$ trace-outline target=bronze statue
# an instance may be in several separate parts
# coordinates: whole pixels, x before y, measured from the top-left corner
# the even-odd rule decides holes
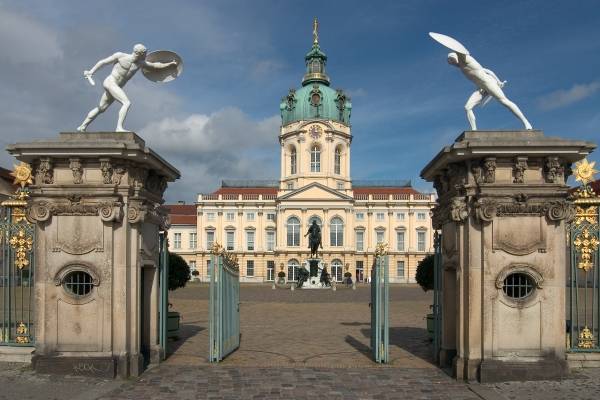
[[[309,247],[311,250],[311,257],[316,258],[318,255],[318,249],[320,246],[322,250],[321,230],[316,221],[317,220],[313,220],[313,221],[307,232],[304,236],[309,236]]]

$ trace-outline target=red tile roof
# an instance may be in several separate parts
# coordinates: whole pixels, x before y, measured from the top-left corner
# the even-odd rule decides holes
[[[172,225],[196,225],[197,222],[196,205],[170,204],[172,205],[164,205],[168,210],[170,220]]]
[[[170,214],[169,217],[170,217],[170,221],[172,225],[196,225],[197,221],[196,215],[178,215]]]

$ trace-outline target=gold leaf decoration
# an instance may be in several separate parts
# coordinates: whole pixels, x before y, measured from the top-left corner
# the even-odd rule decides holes
[[[25,163],[26,162],[22,162],[18,165],[14,165],[14,170],[9,174],[14,177],[14,185],[20,185],[22,189],[27,185],[33,183],[32,176],[32,169],[29,164]]]
[[[23,229],[20,229],[17,234],[12,236],[9,241],[10,246],[16,251],[15,262],[15,266],[20,269],[22,269],[29,266],[29,261],[27,257],[27,253],[31,251],[33,243],[33,238],[27,235]]]

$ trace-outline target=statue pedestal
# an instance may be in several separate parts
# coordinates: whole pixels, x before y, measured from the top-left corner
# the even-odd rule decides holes
[[[179,172],[149,148],[136,133],[60,133],[58,139],[45,139],[10,145],[7,150],[18,159],[33,165],[35,182],[31,187],[31,204],[28,217],[36,223],[36,242],[33,250],[36,262],[35,281],[35,348],[33,363],[36,370],[44,372],[99,375],[105,377],[139,375],[148,363],[158,362],[161,357],[158,337],[159,309],[159,231],[166,229],[167,214],[161,206],[167,183],[179,179]]]
[[[320,281],[320,277],[324,266],[322,260],[317,258],[310,258],[305,261],[306,267],[310,274],[309,278],[303,285],[300,289],[331,289],[331,286],[324,286]]]
[[[434,183],[438,196],[438,204],[433,211],[433,227],[442,231],[442,330],[440,359],[449,361],[450,356],[457,379],[478,379],[483,382],[542,379],[559,379],[567,373],[565,354],[566,220],[571,217],[572,207],[566,200],[569,187],[565,184],[572,163],[583,158],[596,147],[592,143],[544,136],[541,131],[466,131],[453,144],[444,148],[421,172],[422,178]]]

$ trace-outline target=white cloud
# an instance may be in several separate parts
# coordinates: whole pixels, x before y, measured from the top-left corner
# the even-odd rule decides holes
[[[600,81],[595,81],[587,84],[574,84],[571,88],[564,90],[559,90],[548,94],[538,99],[538,106],[543,110],[551,110],[570,105],[591,96],[600,89]]]
[[[170,186],[166,197],[170,201],[182,200],[195,201],[195,195],[199,192],[209,192],[217,189],[221,180],[228,178],[250,179],[275,178],[278,174],[278,149],[277,140],[279,117],[274,116],[260,120],[254,120],[237,108],[229,107],[209,115],[193,114],[180,118],[168,117],[149,123],[139,132],[149,146],[180,170],[183,179]]]

